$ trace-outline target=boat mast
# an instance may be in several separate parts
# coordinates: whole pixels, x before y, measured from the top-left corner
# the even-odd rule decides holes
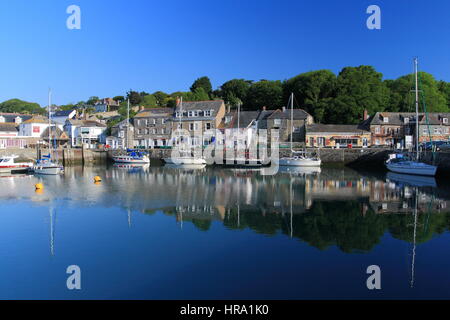
[[[127,114],[126,127],[126,131],[125,146],[127,150],[128,148],[129,130],[129,123],[130,107],[130,100],[128,97],[127,104]]]
[[[419,158],[419,99],[418,78],[418,59],[414,57],[415,80],[415,98],[416,118],[416,159],[418,162]]]
[[[49,154],[51,159],[51,153],[52,155],[51,149],[52,151],[51,144],[51,111],[50,113],[51,105],[51,88],[49,88],[48,95],[48,115],[49,121],[48,132],[48,138]]]
[[[291,93],[291,99],[290,97],[291,103],[291,121],[290,125],[291,129],[290,139],[291,149],[291,154],[293,151],[293,130],[294,132],[293,127],[293,93]]]

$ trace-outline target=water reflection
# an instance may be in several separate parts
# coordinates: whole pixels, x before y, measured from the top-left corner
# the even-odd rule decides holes
[[[149,214],[160,212],[172,217],[182,227],[184,223],[191,223],[202,231],[210,230],[213,221],[218,221],[231,230],[249,229],[268,236],[282,234],[301,240],[321,250],[336,246],[345,252],[368,252],[381,242],[381,237],[387,232],[395,238],[410,242],[422,243],[449,229],[450,223],[448,212],[449,197],[436,195],[436,181],[427,179],[389,174],[383,179],[365,176],[348,169],[332,169],[282,170],[275,176],[263,176],[258,169],[220,169],[189,167],[114,166],[110,168],[82,167],[67,168],[65,176],[46,177],[18,176],[1,178],[0,200],[30,201],[34,203],[52,206],[59,201],[64,201],[64,206],[81,208],[86,206],[121,207],[127,209],[128,225],[132,226],[131,216],[133,211]],[[39,181],[46,187],[42,193],[35,193],[34,184]],[[99,174],[104,180],[100,183],[94,183],[92,178]],[[55,213],[50,213],[52,226]],[[52,228],[52,251],[54,231]]]

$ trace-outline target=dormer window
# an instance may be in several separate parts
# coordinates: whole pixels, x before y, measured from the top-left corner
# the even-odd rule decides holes
[[[182,112],[178,111],[176,113],[176,117],[179,118],[183,117],[182,116]]]
[[[443,122],[444,124],[448,124],[448,118],[443,118]]]
[[[193,111],[188,111],[188,117],[192,117],[193,115]]]
[[[389,123],[389,117],[383,117],[383,122],[385,123]]]
[[[16,117],[15,119],[15,123],[18,124],[22,123],[22,118],[20,117]]]
[[[227,123],[231,122],[231,121],[233,117],[231,116],[226,116],[225,119],[225,123]]]
[[[407,117],[404,118],[404,123],[407,124],[409,123],[409,118]]]
[[[204,113],[205,118],[206,117],[210,117],[212,115],[212,111],[210,110],[205,110]]]

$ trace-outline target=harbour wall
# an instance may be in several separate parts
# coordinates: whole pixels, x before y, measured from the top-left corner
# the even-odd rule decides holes
[[[108,160],[107,156],[107,152],[101,150],[81,149],[74,149],[69,148],[65,149],[60,149],[56,150],[57,154],[55,157],[57,158],[59,162],[67,166],[74,165],[106,164]],[[49,149],[39,148],[38,149],[32,148],[17,149],[11,148],[6,149],[0,149],[0,156],[7,155],[15,155],[19,156],[18,161],[34,161],[44,155],[49,154]]]

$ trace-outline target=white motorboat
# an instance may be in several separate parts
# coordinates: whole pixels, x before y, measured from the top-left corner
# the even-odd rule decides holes
[[[113,159],[115,163],[129,164],[150,164],[150,160],[148,156],[140,152],[136,152],[132,151],[134,152],[130,152],[126,155],[121,155],[113,156]]]
[[[0,173],[20,173],[27,172],[33,167],[33,163],[24,163],[16,162],[16,159],[20,157],[15,155],[11,155],[9,156],[4,156],[0,157]]]
[[[415,125],[415,142],[416,152],[415,159],[409,159],[402,154],[391,154],[388,159],[385,163],[387,169],[393,172],[404,174],[408,174],[430,176],[435,176],[437,170],[437,166],[431,165],[420,161],[419,156],[419,99],[418,76],[418,62],[417,58],[414,59],[415,79],[415,104],[416,108]]]
[[[292,92],[290,99],[291,109],[291,115],[290,136],[291,156],[282,158],[275,160],[280,166],[292,166],[303,167],[301,166],[310,167],[321,167],[321,160],[318,154],[309,153],[305,151],[300,152],[293,150],[293,139],[294,131],[293,122],[294,124],[293,115],[293,103],[294,97]]]

